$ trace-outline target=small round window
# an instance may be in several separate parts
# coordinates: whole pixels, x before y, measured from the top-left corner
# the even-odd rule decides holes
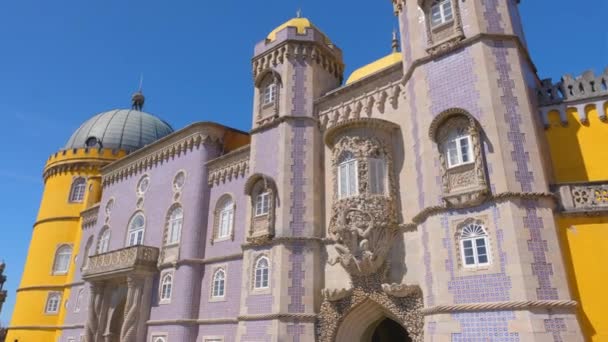
[[[114,199],[110,199],[107,203],[105,207],[105,209],[106,215],[110,215],[111,212],[113,208],[114,204]]]
[[[92,136],[88,138],[87,138],[85,142],[86,147],[91,147],[89,148],[96,147],[101,147],[101,143],[97,137]]]
[[[183,171],[179,171],[175,176],[173,181],[173,185],[175,190],[181,190],[185,182],[185,172]]]
[[[139,195],[142,195],[148,190],[150,181],[148,176],[143,176],[138,183],[137,187],[137,191]]]

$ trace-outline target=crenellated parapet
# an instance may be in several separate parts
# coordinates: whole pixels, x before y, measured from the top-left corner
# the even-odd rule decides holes
[[[250,146],[245,146],[208,162],[207,164],[208,170],[208,184],[211,186],[218,185],[236,178],[242,177],[248,173],[249,169]]]
[[[575,77],[569,74],[564,75],[561,80],[555,83],[550,78],[542,80],[540,87],[537,92],[537,96],[540,109],[540,114],[546,127],[549,125],[549,114],[553,112],[559,113],[561,124],[568,125],[567,111],[571,109],[576,109],[581,123],[588,123],[587,110],[588,106],[595,106],[600,119],[607,120],[607,115],[605,106],[608,100],[608,68],[606,68],[603,73],[596,75],[591,70],[585,71],[582,75]]]
[[[99,148],[80,148],[76,149],[62,150],[51,155],[48,159],[43,172],[43,178],[45,181],[50,177],[59,174],[72,172],[98,170],[102,167],[110,163],[127,155],[126,151],[120,150],[115,150]]]

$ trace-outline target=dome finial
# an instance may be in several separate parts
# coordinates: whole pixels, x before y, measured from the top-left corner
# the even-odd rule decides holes
[[[143,85],[143,74],[141,74],[140,77],[139,87],[137,91],[133,94],[131,99],[132,103],[132,109],[140,111],[144,108],[143,107],[145,100],[142,89]]]
[[[399,52],[399,41],[397,35],[396,29],[393,29],[392,36],[392,45],[391,45],[393,54],[394,53]]]
[[[302,12],[301,8],[298,8],[296,13],[296,17],[299,18],[303,17],[302,16]]]

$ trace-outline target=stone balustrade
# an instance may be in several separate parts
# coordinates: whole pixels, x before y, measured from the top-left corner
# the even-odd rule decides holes
[[[86,267],[83,271],[83,279],[88,280],[93,280],[123,276],[134,272],[141,273],[152,273],[157,271],[157,265],[159,254],[159,248],[139,245],[116,250],[101,254],[90,256]]]
[[[577,183],[565,184],[559,184],[557,187],[557,191],[561,200],[562,209],[567,213],[577,213],[590,214],[608,211],[608,181],[602,181],[600,182]]]

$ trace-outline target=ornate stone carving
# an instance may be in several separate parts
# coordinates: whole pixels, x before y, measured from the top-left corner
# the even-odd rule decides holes
[[[427,51],[430,55],[435,55],[454,48],[457,44],[465,38],[462,24],[459,1],[457,0],[452,0],[453,14],[453,20],[435,27],[431,27],[431,14],[430,16],[431,7],[436,0],[418,0],[418,4],[425,14],[425,21],[427,41],[428,46]]]
[[[318,317],[319,342],[334,342],[340,330],[340,326],[350,314],[362,305],[370,301],[381,307],[385,313],[405,327],[413,342],[423,342],[423,316],[421,312],[423,305],[421,293],[418,287],[406,287],[413,289],[408,294],[403,291],[395,291],[394,293],[402,296],[394,296],[383,289],[386,272],[387,268],[385,264],[379,271],[370,276],[358,277],[352,277],[353,287],[350,294],[336,301],[332,301],[325,297]]]
[[[157,263],[159,255],[159,248],[144,246],[133,246],[89,257],[89,261],[87,267],[84,271],[83,278],[85,280],[110,277],[122,273],[127,274],[134,271],[138,271],[155,272],[157,268]]]
[[[120,334],[120,341],[125,342],[132,342],[135,340],[137,331],[143,292],[143,278],[132,276],[127,276],[127,288],[128,286],[125,309],[124,319]]]
[[[420,290],[419,286],[402,284],[393,283],[391,284],[382,284],[381,287],[382,289],[387,295],[395,297],[406,297],[411,295]]]
[[[582,213],[587,214],[600,213],[608,211],[608,182],[604,181],[599,182],[594,182],[570,184],[561,184],[557,186],[562,209],[567,213]]]
[[[276,184],[272,178],[262,174],[253,174],[247,181],[245,185],[245,194],[250,197],[251,212],[250,225],[248,231],[247,239],[248,243],[255,245],[261,245],[265,244],[274,237],[275,211],[278,193]],[[256,205],[257,195],[268,192],[268,212],[260,215],[256,215]]]
[[[332,302],[340,300],[352,294],[352,289],[347,289],[343,288],[339,289],[331,289],[327,288],[322,290],[322,292],[323,298],[327,300]]]
[[[97,222],[99,211],[99,203],[81,212],[82,224],[82,228],[86,229],[91,227],[95,225]]]
[[[208,184],[211,186],[217,185],[245,175],[249,172],[249,159],[250,147],[248,146],[232,151],[225,155],[208,162],[207,164],[208,170]]]

